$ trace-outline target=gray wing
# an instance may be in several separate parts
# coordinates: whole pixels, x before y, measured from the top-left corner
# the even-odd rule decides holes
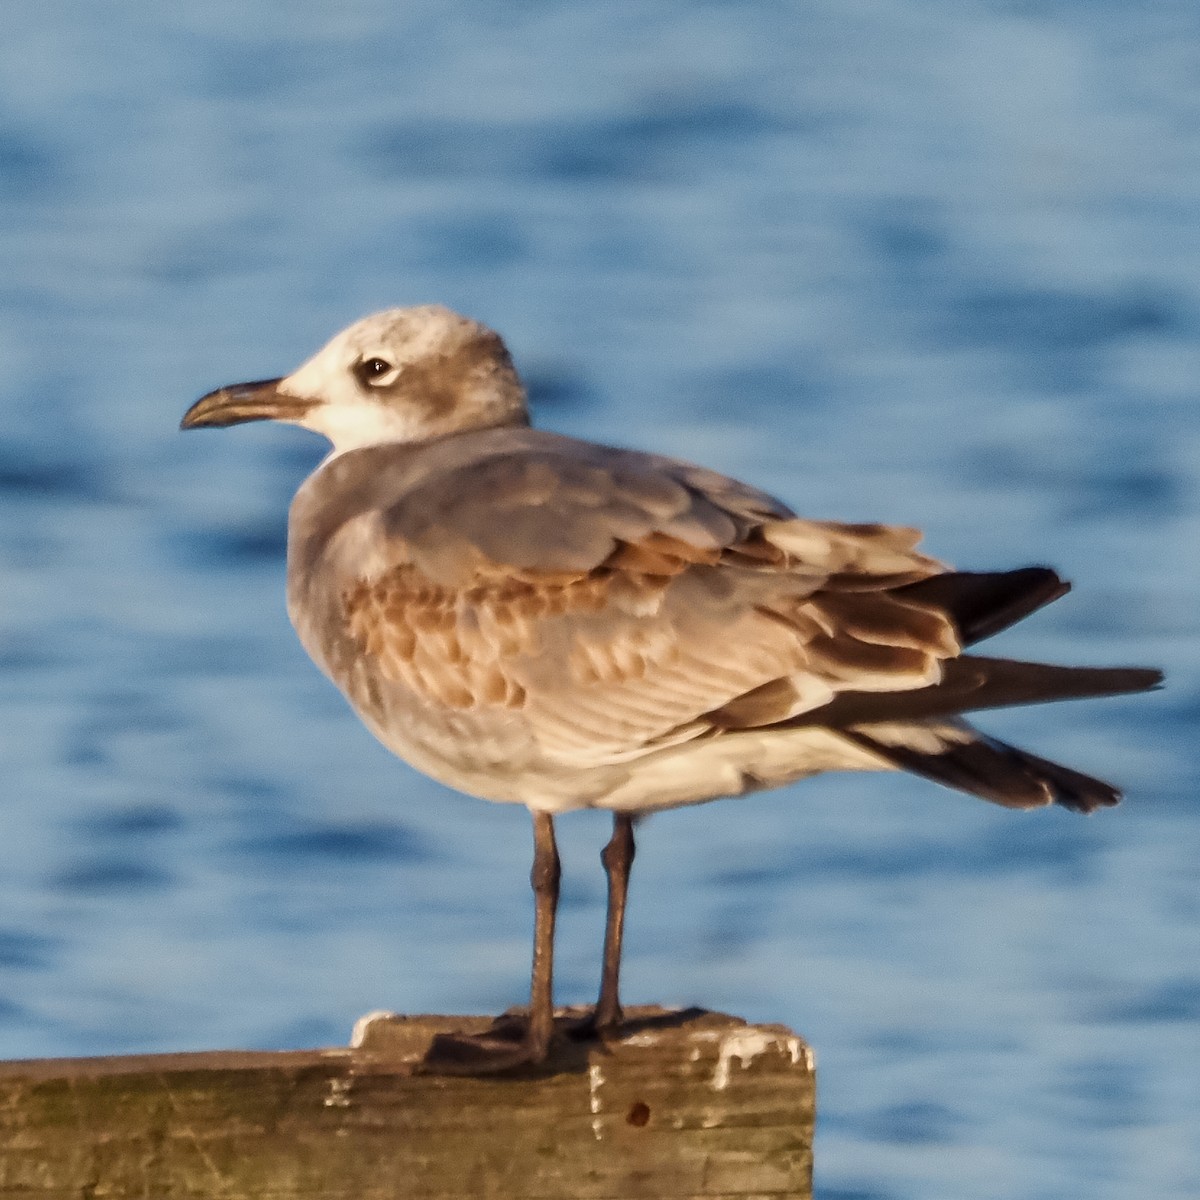
[[[892,594],[894,589],[943,570],[916,550],[914,530],[802,520],[764,493],[686,463],[556,438],[429,472],[402,495],[365,512],[332,535],[323,559],[333,570],[342,639],[376,674],[422,703],[522,720],[542,755],[568,767],[622,762],[664,745],[785,719],[828,702],[838,691],[890,691],[924,686],[940,678],[940,662],[959,650],[952,624],[941,610]]]

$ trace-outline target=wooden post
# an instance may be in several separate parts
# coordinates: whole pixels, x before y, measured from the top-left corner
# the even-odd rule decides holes
[[[811,1197],[814,1078],[811,1051],[782,1025],[754,1026],[720,1013],[636,1009],[622,1038],[605,1044],[563,1042],[546,1068],[503,1077],[463,1078],[420,1074],[414,1069],[435,1033],[486,1028],[484,1018],[371,1016],[359,1022],[351,1048],[287,1052],[217,1052],[0,1063],[0,1194],[7,1200],[44,1200],[48,1197],[315,1200],[455,1199],[630,1200],[641,1197],[717,1200]]]

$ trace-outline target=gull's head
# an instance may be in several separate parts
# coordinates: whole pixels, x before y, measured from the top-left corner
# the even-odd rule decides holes
[[[501,337],[485,326],[438,305],[387,310],[362,319],[337,335],[315,355],[287,377],[223,387],[199,399],[183,417],[182,428],[212,427],[269,419],[296,424],[327,436],[337,452],[389,442],[415,442],[466,430],[529,423],[524,390]]]

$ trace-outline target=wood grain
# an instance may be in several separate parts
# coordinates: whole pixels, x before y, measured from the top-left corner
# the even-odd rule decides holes
[[[810,1049],[788,1029],[697,1010],[637,1009],[621,1039],[602,1044],[561,1039],[547,1068],[504,1077],[460,1078],[421,1074],[417,1064],[435,1033],[486,1028],[486,1019],[438,1016],[384,1017],[362,1022],[353,1048],[282,1052],[231,1051],[0,1063],[0,1194],[9,1200],[55,1197],[235,1198],[377,1200],[394,1197],[617,1200],[645,1198],[811,1197],[814,1079]]]

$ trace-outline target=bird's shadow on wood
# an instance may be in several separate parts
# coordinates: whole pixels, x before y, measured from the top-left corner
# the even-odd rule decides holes
[[[679,1029],[714,1014],[709,1010],[696,1006],[679,1009],[665,1009],[658,1006],[640,1006],[627,1009],[619,1028],[611,1034],[596,1034],[590,1025],[592,1010],[586,1007],[557,1009],[555,1015],[555,1031],[547,1061],[539,1064],[521,1064],[497,1075],[497,1079],[524,1080],[567,1074],[586,1074],[593,1064],[595,1053],[618,1048],[622,1042],[637,1035]],[[525,1009],[514,1007],[497,1018],[490,1032],[519,1041],[523,1034],[528,1013]]]

